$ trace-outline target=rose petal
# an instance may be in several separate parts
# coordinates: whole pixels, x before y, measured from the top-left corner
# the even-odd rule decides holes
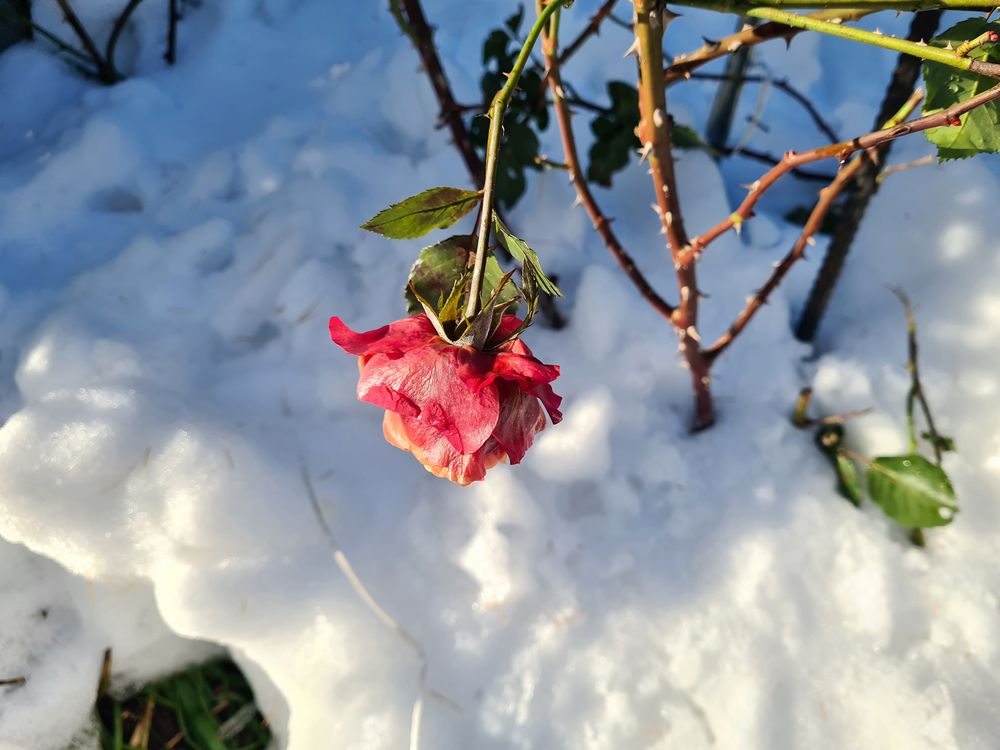
[[[561,396],[557,395],[549,384],[543,384],[533,389],[533,393],[541,402],[548,413],[553,425],[557,424],[562,421],[563,416],[559,408],[563,400]]]
[[[384,435],[389,443],[412,454],[430,473],[464,486],[485,478],[486,470],[503,458],[502,452],[499,456],[496,441],[491,441],[489,446],[469,454],[461,454],[438,432],[416,418],[402,416],[393,412],[386,412],[383,422]]]
[[[423,313],[399,320],[371,331],[358,333],[349,328],[338,316],[331,317],[329,323],[331,339],[346,352],[362,357],[368,357],[378,354],[397,355],[425,345],[435,340],[439,340],[429,319]]]
[[[440,432],[459,453],[470,454],[482,447],[492,432],[500,412],[496,388],[489,385],[476,391],[469,388],[458,375],[454,353],[458,348],[441,343],[411,350],[394,359],[384,354],[376,354],[365,364],[358,385],[358,398],[408,416],[415,416],[410,409],[402,410],[394,404],[412,404],[419,410],[420,421]],[[386,397],[386,390],[397,394],[390,399]]]
[[[500,382],[498,386],[501,405],[499,418],[493,433],[493,437],[507,455],[511,464],[519,463],[532,443],[534,436],[546,426],[545,416],[535,396],[524,392],[514,383]]]

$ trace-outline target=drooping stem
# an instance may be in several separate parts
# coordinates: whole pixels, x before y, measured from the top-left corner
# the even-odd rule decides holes
[[[503,118],[510,100],[515,90],[521,74],[530,57],[531,50],[549,19],[561,6],[571,0],[555,0],[540,12],[523,45],[505,84],[495,96],[488,111],[490,122],[487,141],[482,205],[480,215],[477,246],[468,301],[465,312],[466,318],[472,318],[478,310],[481,293],[490,229],[493,219],[493,208],[497,162],[499,154]]]
[[[453,145],[458,151],[474,184],[481,185],[485,183],[485,168],[474,147],[463,119],[463,114],[472,110],[482,111],[482,104],[464,107],[456,102],[450,83],[434,43],[432,27],[424,13],[420,0],[397,0],[389,5],[401,30],[411,41],[421,60],[423,68],[430,82],[440,107],[439,124],[448,127]],[[539,296],[539,308],[550,328],[558,329],[563,327],[566,321],[549,294],[543,293]]]
[[[565,56],[558,55],[558,29],[559,13],[557,12],[552,18],[543,38],[543,48],[546,64],[546,78],[551,93],[565,159],[570,178],[580,203],[591,220],[595,229],[619,265],[643,297],[659,313],[671,323],[674,307],[659,295],[638,268],[630,254],[623,247],[613,230],[609,219],[603,214],[590,189],[580,162],[569,108],[561,78],[561,61]]]
[[[708,365],[702,354],[697,326],[699,292],[697,287],[694,263],[681,262],[688,240],[682,217],[671,149],[671,124],[666,103],[662,44],[664,29],[670,17],[663,0],[633,0],[640,73],[639,101],[640,119],[637,133],[649,163],[655,189],[657,210],[672,257],[680,295],[679,303],[671,316],[680,336],[680,348],[690,371],[695,400],[694,430],[705,429],[714,422],[714,408],[709,387]]]

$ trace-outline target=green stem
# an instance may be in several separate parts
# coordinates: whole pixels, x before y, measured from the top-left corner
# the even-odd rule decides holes
[[[964,70],[968,70],[972,65],[972,59],[955,56],[954,51],[931,46],[865,30],[769,7],[757,7],[744,11],[748,16],[766,19],[795,27],[822,33],[896,51]]]
[[[706,8],[713,7],[719,10],[748,16],[747,9],[770,8],[813,9],[862,8],[873,10],[887,10],[914,11],[936,9],[979,11],[993,10],[996,6],[995,0],[756,0],[752,2],[726,2],[726,0],[677,0],[677,4]]]
[[[490,121],[486,150],[482,209],[480,215],[477,247],[468,301],[465,312],[466,319],[471,318],[478,312],[483,280],[483,272],[486,260],[490,228],[492,224],[496,169],[501,139],[502,121],[509,102],[515,90],[521,74],[527,63],[534,45],[550,17],[565,4],[569,4],[573,0],[555,0],[541,10],[524,43],[505,84],[493,99],[488,114]]]

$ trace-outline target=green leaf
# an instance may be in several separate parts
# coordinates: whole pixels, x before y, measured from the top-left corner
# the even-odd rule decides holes
[[[498,241],[522,266],[522,275],[531,277],[532,281],[541,289],[552,296],[562,296],[561,292],[555,284],[545,276],[537,254],[522,240],[511,233],[495,213],[493,219]]]
[[[456,285],[469,277],[469,260],[475,249],[475,237],[470,235],[455,235],[422,250],[410,272],[405,292],[408,305],[408,314],[412,315],[424,311],[417,295],[425,300],[449,299]]]
[[[842,447],[844,432],[843,426],[839,424],[827,424],[821,426],[817,431],[815,438],[816,445],[821,449],[830,461],[837,475],[837,490],[846,499],[856,506],[860,507],[862,498],[860,479],[854,462],[842,453]]]
[[[405,292],[408,314],[413,315],[424,311],[419,298],[429,301],[441,301],[436,312],[442,322],[449,322],[457,318],[466,283],[471,274],[470,262],[475,253],[476,237],[472,235],[456,235],[423,249],[411,270]],[[485,263],[481,306],[485,306],[504,273],[495,257],[490,254]],[[497,304],[501,305],[520,296],[517,290],[509,285],[498,298]]]
[[[612,176],[628,164],[631,153],[640,147],[640,143],[634,132],[639,122],[638,90],[634,87],[621,81],[609,81],[607,89],[611,105],[608,113],[599,115],[591,122],[591,129],[596,137],[588,153],[587,179],[605,187],[611,186]]]
[[[690,150],[701,149],[710,150],[709,147],[694,128],[688,126],[675,123],[671,129],[671,145],[677,148]]]
[[[471,211],[479,201],[481,192],[449,187],[437,187],[410,197],[385,209],[364,224],[361,228],[395,239],[409,239],[422,236],[435,229],[447,228]]]
[[[925,131],[926,138],[937,146],[939,161],[966,158],[979,153],[1000,151],[1000,102],[994,101],[979,107],[960,117],[961,126],[942,126]],[[970,73],[938,63],[925,61],[923,67],[924,80],[927,94],[922,109],[924,115],[940,111],[972,97],[995,85],[995,79]],[[1000,32],[1000,23],[987,24],[980,18],[971,18],[956,24],[931,41],[931,46],[946,47],[950,41],[952,47],[958,47],[962,42],[972,39],[989,30]],[[993,63],[1000,62],[1000,45],[988,43],[971,51],[967,57]]]
[[[903,526],[911,528],[923,528],[947,525],[952,520],[957,509],[956,497],[948,477],[943,470],[920,455],[910,455],[874,458],[867,470],[867,483],[869,494],[885,513]]]

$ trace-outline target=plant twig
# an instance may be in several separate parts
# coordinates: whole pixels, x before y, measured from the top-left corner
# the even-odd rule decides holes
[[[36,33],[53,44],[60,50],[76,58],[78,63],[89,65],[93,64],[92,58],[71,45],[53,33],[16,11],[12,14],[0,7],[0,22],[17,25],[30,32]],[[88,69],[88,75],[97,75]]]
[[[676,56],[671,64],[665,71],[665,80],[668,85],[689,76],[694,70],[716,59],[728,55],[745,46],[752,46],[771,39],[781,38],[788,42],[804,30],[780,23],[772,22],[755,27],[748,26],[740,31],[716,41],[707,40],[701,48],[692,52]],[[840,10],[824,10],[811,14],[810,17],[833,22],[844,22],[857,20],[878,10],[876,9],[842,9]]]
[[[740,82],[772,85],[799,103],[816,125],[819,130],[833,143],[840,141],[841,139],[808,98],[784,79],[776,79],[762,75],[749,75],[733,76],[722,73],[708,73],[698,72],[691,75],[692,79],[717,81],[738,79]]]
[[[168,26],[167,43],[164,58],[168,65],[174,65],[176,61],[177,33],[177,28],[180,17],[178,5],[179,0],[169,0],[168,7]]]
[[[678,305],[673,311],[672,320],[679,333],[681,350],[691,374],[695,403],[693,429],[702,430],[714,423],[714,408],[711,396],[708,364],[702,354],[697,327],[699,292],[697,285],[694,264],[681,262],[681,257],[689,243],[681,212],[671,147],[671,122],[666,103],[663,58],[663,36],[666,25],[672,17],[664,3],[656,0],[633,0],[640,73],[639,99],[640,121],[637,132],[650,166],[656,197],[656,209],[673,259],[680,297]]]
[[[889,290],[897,297],[903,306],[907,324],[908,361],[907,368],[911,375],[911,385],[907,396],[906,405],[908,433],[911,453],[916,453],[918,443],[914,417],[914,401],[919,403],[928,427],[927,433],[935,456],[935,462],[939,467],[942,462],[943,446],[950,442],[937,429],[921,383],[918,361],[918,350],[916,321],[909,298],[901,288],[889,286]]]
[[[795,336],[801,340],[808,341],[815,336],[856,234],[869,205],[879,186],[876,178],[891,149],[891,142],[887,142],[877,150],[877,156],[865,164],[859,171],[849,190],[840,221],[835,228],[831,240],[795,327]],[[922,65],[920,59],[900,54],[875,121],[875,126],[879,126],[902,106],[915,89]],[[914,15],[907,36],[913,41],[931,38],[938,27],[942,11],[926,11]]]
[[[558,62],[560,66],[566,63],[590,37],[599,34],[601,24],[611,13],[618,0],[607,0],[591,18],[587,25],[583,30],[564,50],[559,56]]]
[[[114,55],[119,39],[125,28],[130,17],[143,0],[130,0],[122,12],[116,19],[107,43],[105,55],[105,62],[108,70],[114,81],[121,79],[114,64]]]
[[[26,684],[28,678],[21,676],[18,677],[1,679],[0,680],[0,686],[6,687],[9,686],[20,686]]]
[[[69,0],[56,0],[65,19],[75,33],[94,65],[98,76],[102,81],[109,82],[114,78],[113,71],[108,68],[104,59],[87,31],[80,21],[72,7]]]
[[[833,157],[844,163],[854,152],[876,147],[902,136],[925,131],[931,128],[949,125],[962,115],[985,104],[1000,98],[1000,84],[946,109],[891,127],[873,131],[853,139],[799,153],[792,151],[786,153],[781,162],[752,184],[747,196],[735,212],[701,235],[692,239],[682,258],[683,262],[691,262],[712,242],[727,231],[739,225],[751,217],[753,209],[767,190],[794,168]]]
[[[581,167],[572,126],[572,117],[561,81],[560,58],[558,54],[558,14],[555,14],[542,41],[546,64],[546,78],[553,99],[557,123],[560,133],[564,155],[570,178],[580,203],[589,217],[596,231],[616,261],[642,296],[659,313],[671,323],[674,307],[657,293],[636,265],[632,257],[623,247],[612,229],[610,220],[604,215],[593,196]]]
[[[804,257],[806,248],[815,242],[814,237],[837,196],[847,187],[868,160],[878,159],[878,150],[871,146],[840,170],[833,182],[821,190],[819,199],[791,250],[783,259],[776,264],[771,274],[760,289],[748,299],[747,303],[726,332],[719,337],[704,353],[710,364],[726,349],[745,327],[756,313],[767,301],[769,296],[796,262]],[[903,121],[917,108],[923,93],[918,91],[885,124],[886,128],[875,133],[885,133],[904,127]],[[906,125],[915,125],[921,121],[916,120]],[[855,141],[860,141],[870,136],[863,136]]]
[[[931,165],[936,163],[936,159],[932,153],[918,159],[900,164],[889,166],[882,170],[876,179],[877,184],[881,184],[891,175],[919,167]]]
[[[441,109],[440,117],[451,133],[453,143],[458,150],[475,184],[482,184],[485,176],[484,166],[475,151],[461,116],[461,110],[455,101],[452,90],[438,55],[433,39],[433,31],[425,17],[419,0],[401,0],[409,28],[409,35],[419,56],[436,96]]]
[[[745,147],[738,148],[727,147],[723,149],[715,149],[719,154],[726,157],[743,157],[755,161],[773,166],[781,162],[782,158],[771,153],[759,151]],[[795,176],[801,179],[806,180],[828,183],[834,179],[835,175],[831,173],[824,173],[796,168],[790,171]]]

